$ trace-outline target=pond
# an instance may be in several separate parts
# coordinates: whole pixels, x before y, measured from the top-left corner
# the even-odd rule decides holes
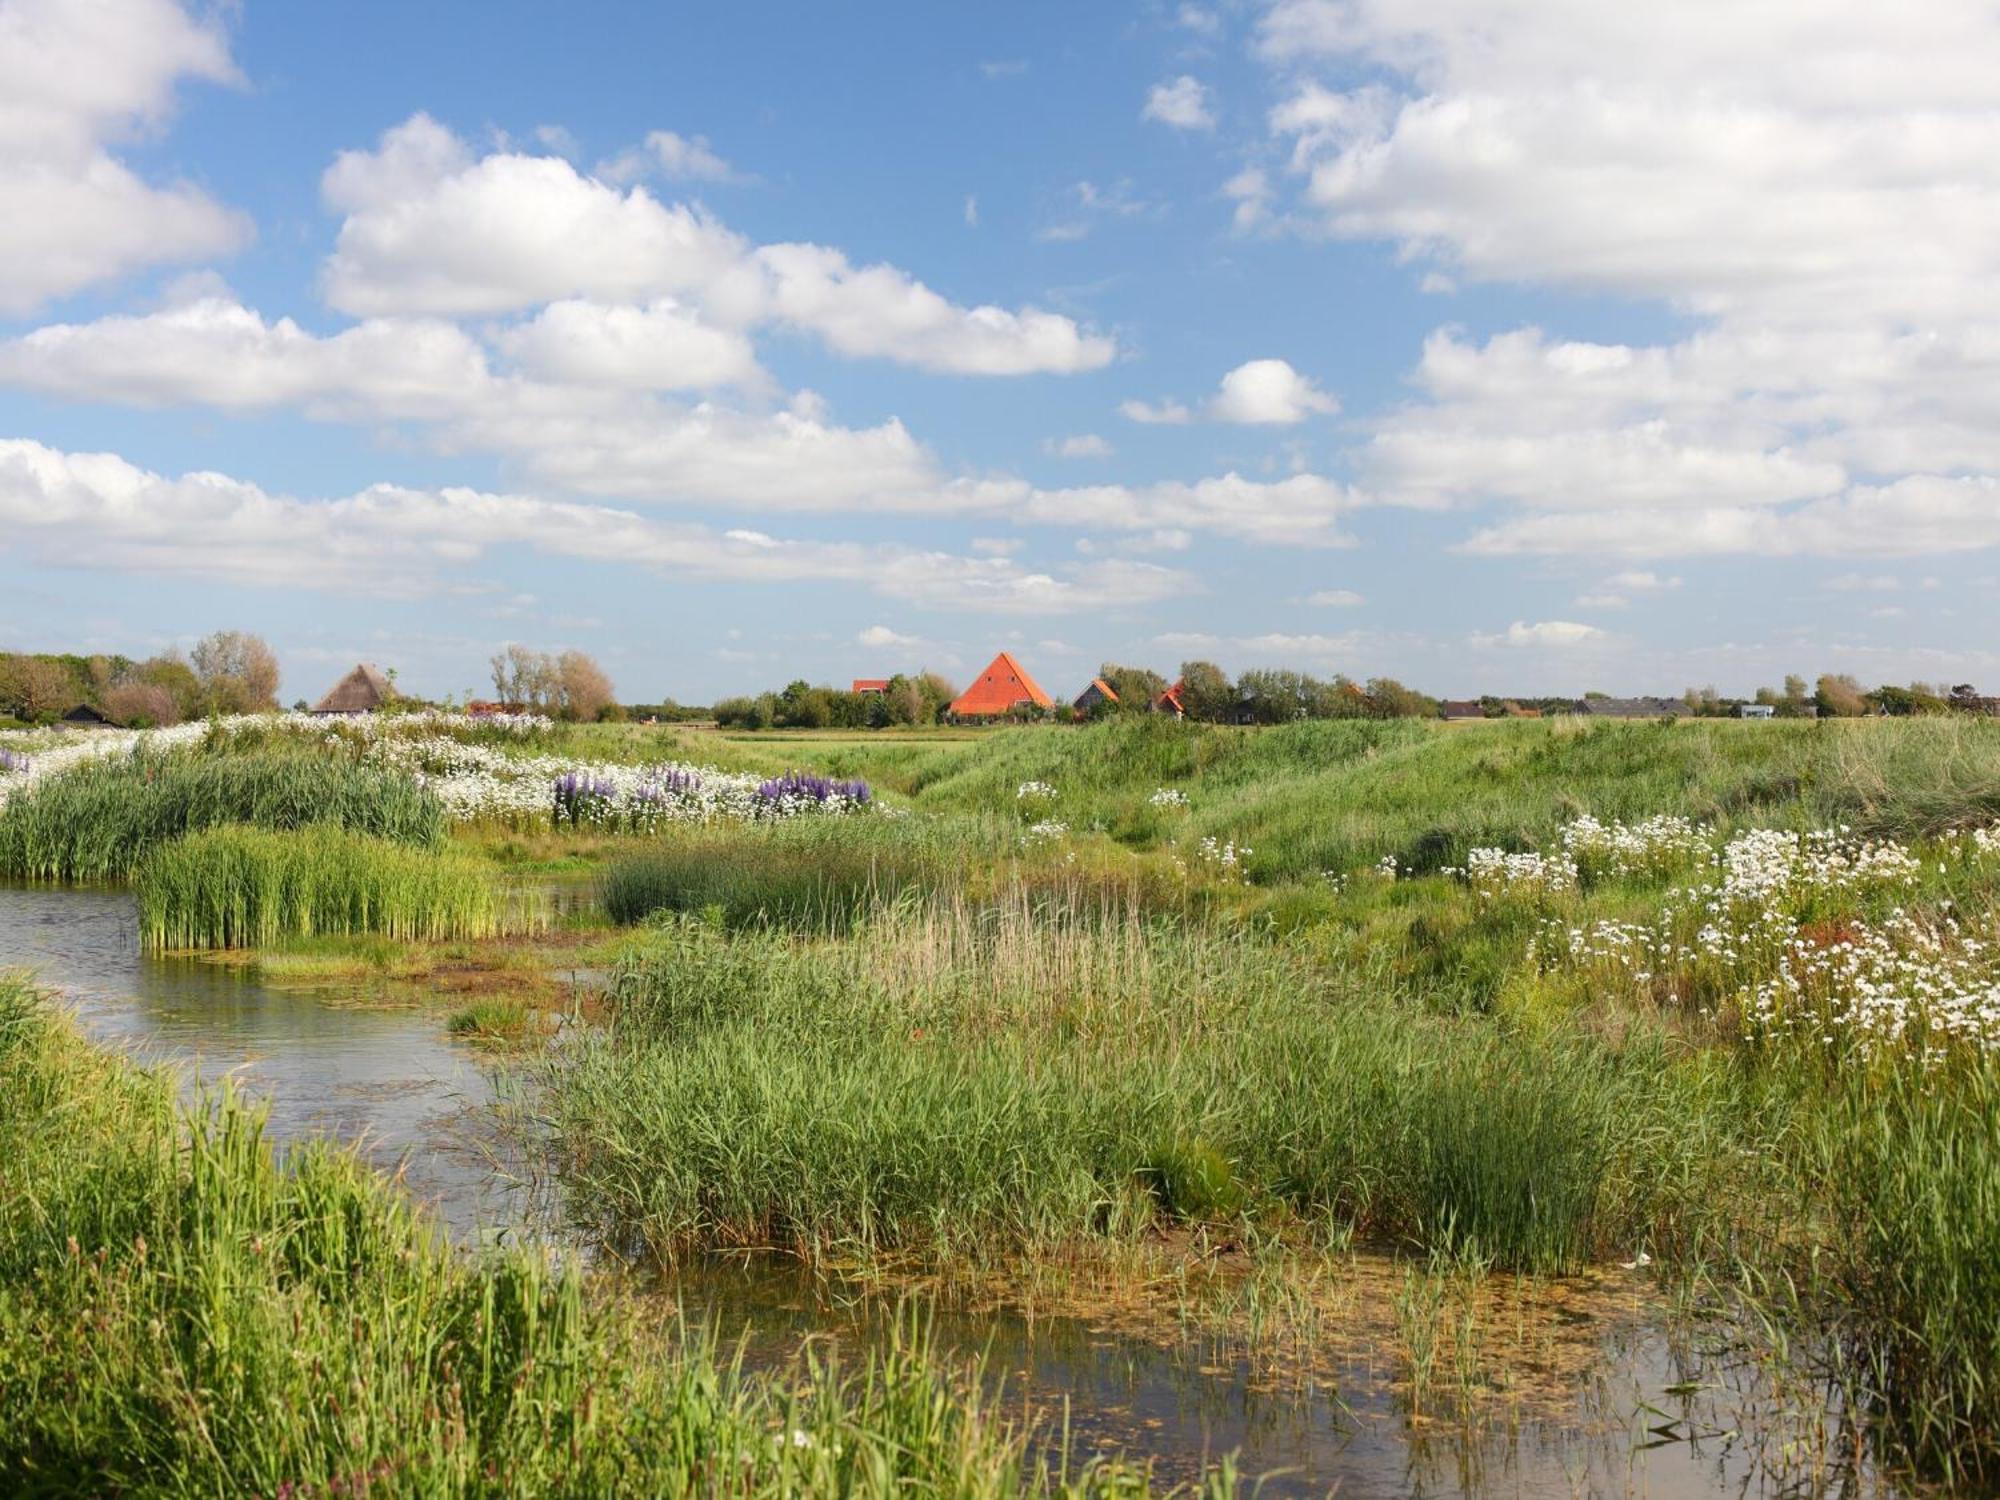
[[[1327,1348],[1277,1365],[1241,1338],[1204,1335],[1157,1308],[1071,1306],[1033,1318],[1003,1299],[928,1313],[942,1345],[986,1357],[1011,1411],[1033,1408],[1068,1429],[1079,1448],[1150,1456],[1163,1477],[1186,1480],[1228,1451],[1267,1496],[1643,1494],[1658,1497],[1891,1493],[1852,1453],[1814,1391],[1776,1393],[1752,1361],[1733,1355],[1692,1356],[1643,1305],[1637,1277],[1546,1316],[1562,1327],[1535,1347],[1562,1351],[1534,1402],[1504,1401],[1475,1420],[1411,1416],[1389,1308],[1401,1269],[1356,1259],[1357,1302],[1337,1305],[1313,1337]],[[447,1036],[441,1014],[358,1004],[336,992],[271,989],[245,968],[139,954],[133,900],[123,891],[0,887],[0,968],[26,967],[66,999],[89,1036],[143,1059],[184,1065],[189,1089],[226,1078],[268,1106],[270,1136],[281,1145],[321,1135],[351,1144],[401,1178],[463,1244],[535,1232],[530,1196],[506,1169],[492,1110],[496,1085],[480,1052]],[[898,1301],[754,1259],[685,1269],[657,1291],[759,1365],[783,1364],[805,1339],[832,1340],[849,1352],[887,1335]]]

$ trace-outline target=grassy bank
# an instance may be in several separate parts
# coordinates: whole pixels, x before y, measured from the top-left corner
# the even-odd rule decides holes
[[[1140,1477],[1089,1467],[1056,1486],[1028,1458],[1025,1440],[983,1405],[976,1384],[950,1376],[910,1342],[852,1371],[812,1364],[785,1378],[752,1378],[703,1345],[683,1345],[611,1295],[520,1252],[470,1261],[445,1249],[396,1193],[351,1158],[325,1149],[293,1150],[277,1165],[251,1111],[229,1100],[188,1116],[176,1107],[171,1082],[89,1050],[19,981],[0,981],[0,1488],[18,1495],[307,1495],[904,1494],[1145,1493]]]
[[[433,941],[497,936],[512,926],[487,873],[477,862],[459,854],[415,848],[330,827],[278,831],[232,826],[209,829],[156,847],[139,864],[134,877],[142,945],[157,950],[264,948],[299,939],[368,934],[395,940]]]

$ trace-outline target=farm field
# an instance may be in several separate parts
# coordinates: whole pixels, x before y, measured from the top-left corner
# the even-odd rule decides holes
[[[754,1493],[838,1481],[860,1493],[1225,1488],[1274,1466],[1256,1425],[1179,1436],[1110,1415],[1129,1404],[1047,1353],[1056,1328],[1150,1352],[1219,1400],[1262,1399],[1339,1431],[1270,1487],[1436,1483],[1493,1492],[1571,1474],[1666,1493],[1982,1492],[2000,1473],[2000,725],[1959,719],[1649,723],[1344,721],[1237,730],[1133,716],[1088,726],[864,735],[406,716],[347,721],[257,716],[147,735],[3,735],[0,875],[41,900],[132,892],[131,962],[233,975],[286,1003],[415,1018],[501,1076],[489,1125],[537,1205],[494,1246],[453,1248],[378,1168],[330,1146],[272,1145],[250,1104],[178,1090],[160,1069],[87,1043],[44,977],[0,986],[0,1486],[182,1494],[253,1473],[262,1492],[325,1493],[361,1474],[395,1492],[596,1491],[609,1474],[648,1476],[648,1492],[703,1487],[721,1464]]]

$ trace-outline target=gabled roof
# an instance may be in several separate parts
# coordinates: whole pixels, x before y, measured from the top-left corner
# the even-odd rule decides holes
[[[987,667],[950,706],[950,712],[961,717],[991,717],[1005,715],[1024,702],[1040,707],[1051,707],[1052,701],[1007,651],[1001,651]]]
[[[371,664],[360,664],[338,682],[314,707],[314,713],[365,713],[379,707],[393,696],[393,689],[384,675]]]
[[[1184,681],[1177,681],[1158,695],[1152,706],[1154,711],[1159,712],[1169,711],[1184,715],[1185,711],[1183,699]]]
[[[859,678],[853,679],[850,691],[854,693],[886,692],[889,685],[889,679]]]

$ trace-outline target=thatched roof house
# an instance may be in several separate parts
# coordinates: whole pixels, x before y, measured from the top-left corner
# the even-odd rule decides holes
[[[392,686],[380,670],[369,664],[360,664],[338,682],[313,708],[312,712],[321,715],[355,715],[373,712],[389,701],[395,695]]]

